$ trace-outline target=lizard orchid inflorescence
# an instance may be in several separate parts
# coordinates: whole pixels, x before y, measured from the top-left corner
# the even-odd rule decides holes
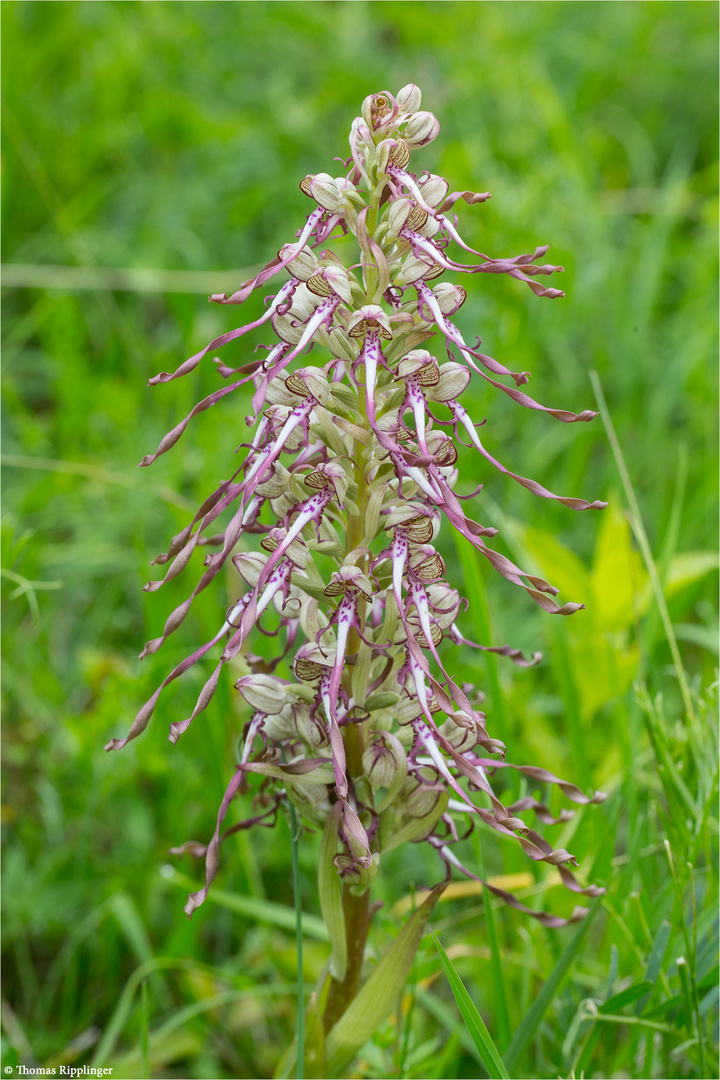
[[[556,823],[547,806],[530,796],[505,806],[491,784],[497,770],[518,769],[536,787],[554,783],[574,804],[602,801],[540,767],[510,765],[503,744],[490,734],[478,691],[448,675],[442,641],[470,645],[460,627],[463,603],[434,544],[443,522],[551,615],[570,615],[583,605],[556,602],[557,588],[520,568],[486,543],[497,531],[468,517],[466,495],[457,494],[457,443],[471,446],[483,460],[537,495],[581,511],[606,505],[554,494],[540,484],[510,471],[488,452],[460,399],[474,374],[525,408],[540,410],[565,424],[592,420],[595,414],[542,406],[521,389],[529,374],[512,372],[465,340],[452,318],[466,299],[463,287],[440,279],[446,274],[504,274],[523,282],[539,297],[560,298],[564,293],[540,282],[563,268],[543,263],[546,247],[512,258],[493,258],[469,248],[457,230],[456,205],[484,203],[488,193],[450,192],[445,178],[409,172],[411,153],[433,141],[440,127],[433,114],[420,110],[421,91],[409,84],[395,97],[386,92],[370,95],[352,125],[347,176],[313,175],[299,187],[316,205],[304,226],[264,269],[232,295],[213,295],[214,303],[239,305],[284,270],[288,276],[258,319],[217,338],[175,370],[155,376],[150,383],[165,383],[191,372],[209,352],[263,326],[276,335],[265,356],[233,369],[215,359],[225,385],[200,402],[140,464],[147,466],[176,443],[193,417],[244,386],[253,391],[247,424],[255,429],[244,459],[154,562],[167,567],[164,579],[145,586],[153,592],[185,570],[198,546],[208,550],[200,580],[141,655],[153,654],[180,625],[195,598],[233,560],[238,592],[216,634],[175,667],[139,712],[126,738],[111,740],[107,749],[118,749],[144,731],[163,688],[222,645],[222,650],[189,718],[170,724],[170,740],[175,743],[212,698],[225,664],[243,672],[235,685],[253,712],[241,739],[237,763],[218,813],[216,830],[207,847],[192,841],[176,850],[206,857],[206,886],[187,900],[188,915],[203,902],[219,864],[219,843],[238,828],[271,823],[285,800],[290,800],[306,825],[323,830],[323,852],[348,891],[366,893],[383,854],[405,842],[428,841],[450,869],[475,877],[452,849],[474,821],[516,839],[529,857],[555,866],[567,888],[593,897],[603,890],[581,886],[569,868],[578,863],[568,851],[555,849],[519,815],[531,811],[541,823]],[[262,778],[255,817],[221,831],[230,804],[254,773]],[[279,643],[273,660],[247,652],[249,635],[263,622]],[[350,269],[327,244],[350,234],[358,240],[359,260]],[[508,646],[478,645],[524,666],[536,662]],[[528,911],[512,894],[488,884],[491,891],[520,911]],[[547,913],[529,912],[551,927],[568,921]],[[434,336],[448,354],[443,360],[426,349]],[[257,536],[257,551],[237,550],[240,539]],[[448,253],[454,244],[474,258],[459,262]],[[290,367],[311,348],[317,363]]]

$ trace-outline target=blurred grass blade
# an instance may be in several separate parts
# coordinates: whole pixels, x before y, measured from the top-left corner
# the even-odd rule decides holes
[[[140,1042],[141,1058],[143,1069],[143,1076],[150,1080],[151,1076],[151,1072],[149,1054],[149,1049],[148,1030],[149,1026],[147,980],[143,979],[141,986],[140,1034]]]
[[[647,999],[654,985],[646,979],[632,985],[605,1000],[602,1004],[597,1007],[597,1013],[589,1016],[585,1001],[579,1007],[576,1019],[576,1031],[589,1030],[584,1040],[581,1044],[573,1063],[572,1070],[574,1074],[584,1074],[589,1070],[591,1061],[602,1032],[602,1025],[596,1022],[598,1015],[612,1014],[617,1010],[633,1003],[639,999]]]
[[[31,455],[22,455],[3,453],[0,457],[0,463],[4,467],[29,469],[81,476],[103,485],[113,484],[132,489],[140,487],[143,481],[131,472],[127,474],[114,470],[84,462],[77,462]],[[163,485],[152,488],[159,497],[170,504],[184,511],[195,510],[194,504],[184,496]]]
[[[609,998],[599,1007],[599,1012],[611,1014],[643,997],[648,991],[652,989],[653,984],[651,980],[643,979],[642,981],[628,987]]]
[[[670,936],[671,924],[664,919],[660,924],[652,943],[645,972],[645,980],[650,982],[649,992],[636,1003],[634,1011],[636,1015],[640,1015],[645,1008],[650,998],[652,988],[659,976]]]
[[[471,1036],[454,1008],[420,984],[417,989],[417,999],[423,1009],[439,1023],[456,1037],[467,1053],[481,1065],[482,1059]]]
[[[511,1032],[503,970],[503,962],[498,935],[497,923],[491,897],[485,889],[483,896],[486,928],[491,955],[491,976],[493,985],[495,1012],[498,1034],[498,1041],[502,1050],[506,1050],[511,1040]],[[481,877],[487,881],[483,855],[477,831],[473,831],[472,838],[473,846]]]
[[[141,918],[134,901],[126,891],[119,891],[110,897],[108,901],[108,908],[115,917],[132,951],[139,963],[152,959],[153,951],[146,928]]]
[[[430,932],[439,954],[444,969],[460,1012],[491,1080],[509,1080],[509,1076],[502,1059],[477,1009],[436,934],[430,927]]]
[[[4,263],[0,269],[3,287],[69,291],[128,291],[142,293],[180,293],[206,295],[215,292],[236,290],[238,283],[253,277],[262,266],[258,266],[232,271],[175,270],[135,267],[123,268],[109,267],[11,263]]]
[[[326,1075],[332,1077],[339,1076],[350,1063],[361,1048],[373,1035],[395,1006],[410,971],[425,925],[444,887],[444,883],[435,888],[403,927],[346,1011],[329,1033],[326,1042]]]
[[[104,1032],[91,1063],[95,1067],[100,1067],[112,1056],[121,1033],[130,1015],[134,996],[138,987],[147,976],[153,972],[162,970],[183,969],[188,968],[188,961],[172,958],[158,957],[141,964],[129,977],[118,1000],[116,1007]]]
[[[518,1062],[536,1030],[568,971],[597,912],[602,898],[598,898],[592,905],[578,926],[573,936],[564,950],[550,976],[518,1027],[507,1051],[504,1055],[504,1062],[510,1074],[514,1072]]]
[[[621,448],[609,412],[597,371],[590,371],[590,377],[598,407],[623,485],[631,512],[630,523],[643,556],[657,605],[677,672],[677,676],[686,711],[691,720],[696,721],[695,712],[685,672],[664,594],[643,522],[639,506]]]
[[[213,888],[208,894],[207,900],[236,913],[260,922],[268,923],[294,933],[296,925],[296,916],[293,908],[267,900]],[[302,914],[303,935],[325,942],[330,941],[327,928],[322,920],[314,915]],[[166,880],[184,890],[193,891],[199,888],[196,882],[167,863],[160,871]]]

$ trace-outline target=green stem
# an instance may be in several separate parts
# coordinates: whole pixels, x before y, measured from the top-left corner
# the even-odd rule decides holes
[[[359,987],[366,942],[372,914],[369,903],[370,892],[368,888],[360,897],[352,893],[349,886],[345,885],[343,891],[343,905],[345,917],[347,949],[347,969],[345,978],[342,982],[332,978],[324,1015],[325,1032],[329,1031],[340,1018],[356,995]]]

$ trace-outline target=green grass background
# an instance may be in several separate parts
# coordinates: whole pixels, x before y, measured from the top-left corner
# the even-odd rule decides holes
[[[534,563],[586,610],[570,620],[553,620],[444,539],[450,572],[475,602],[465,619],[466,632],[545,652],[541,667],[524,672],[459,649],[452,670],[486,689],[490,729],[506,738],[511,761],[536,763],[609,792],[608,801],[549,834],[580,857],[583,876],[609,888],[581,943],[476,897],[441,902],[433,924],[497,1042],[519,1076],[716,1076],[716,756],[713,713],[717,636],[716,350],[717,8],[713,3],[279,2],[3,2],[4,264],[216,271],[226,289],[292,237],[311,208],[297,185],[306,172],[340,171],[349,126],[366,94],[416,81],[442,125],[438,140],[414,159],[461,189],[491,190],[492,202],[460,213],[465,239],[491,254],[513,255],[550,242],[549,258],[564,265],[565,301],[540,301],[514,280],[472,278],[458,323],[503,363],[533,371],[533,396],[558,408],[594,407],[589,370],[599,374],[648,532],[693,695],[695,719],[686,717],[669,648],[626,517],[627,499],[601,423],[567,427],[473,386],[463,399],[486,425],[487,445],[508,467],[561,493],[611,500],[603,515],[550,505],[464,455],[464,490],[484,481],[476,516],[501,527],[500,549]],[[178,637],[142,666],[135,656],[187,590],[179,583],[150,598],[141,592],[152,558],[228,471],[247,409],[235,398],[197,421],[172,452],[139,474],[135,464],[216,382],[210,363],[178,383],[147,390],[148,376],[169,369],[237,321],[237,310],[209,308],[202,292],[109,290],[99,271],[86,289],[37,287],[28,268],[21,286],[4,287],[4,622],[4,1064],[106,1063],[127,1076],[268,1077],[294,1032],[295,946],[289,909],[292,899],[288,826],[237,837],[225,846],[216,900],[186,921],[178,871],[161,874],[169,846],[210,835],[245,717],[227,676],[208,710],[174,748],[165,733],[197,694],[200,672],[172,685],[144,736],[117,755],[103,752],[175,661],[212,633],[229,599],[230,581],[202,594]],[[407,993],[355,1065],[356,1077],[482,1075],[431,942],[424,939]],[[369,964],[399,929],[398,900],[441,876],[434,854],[414,845],[386,860],[375,892],[385,903],[375,925]],[[567,914],[573,900],[512,848],[484,833],[463,855],[492,874],[532,873],[524,902]],[[305,911],[319,915],[314,868],[318,837],[305,835],[301,848]],[[328,951],[313,923],[305,947],[305,981],[313,983]],[[226,363],[245,358],[263,334],[225,349]],[[504,798],[526,793],[517,778],[501,777]],[[597,1019],[587,1009],[629,989]],[[663,840],[670,842],[678,879],[674,887]]]

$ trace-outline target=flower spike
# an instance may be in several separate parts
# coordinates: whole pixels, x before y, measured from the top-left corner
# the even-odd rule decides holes
[[[139,712],[125,737],[111,739],[106,748],[119,750],[145,730],[165,688],[197,664],[208,663],[205,681],[189,716],[169,722],[169,739],[174,744],[211,702],[228,663],[249,716],[238,744],[238,758],[207,846],[192,840],[172,851],[206,858],[205,886],[187,899],[188,916],[203,902],[220,866],[220,842],[243,828],[269,825],[290,802],[305,825],[322,831],[326,864],[353,895],[368,890],[384,853],[405,840],[430,843],[445,869],[481,881],[452,849],[474,826],[516,840],[530,860],[554,866],[569,891],[595,897],[603,890],[580,884],[571,871],[578,861],[564,848],[555,848],[522,817],[528,814],[547,827],[570,819],[571,809],[553,814],[534,788],[551,784],[578,806],[602,802],[602,792],[588,793],[539,766],[512,764],[483,710],[483,693],[454,677],[453,646],[490,651],[526,668],[538,663],[542,654],[469,641],[459,628],[467,603],[454,586],[437,535],[449,525],[507,581],[521,588],[548,613],[568,616],[584,608],[582,602],[555,600],[559,590],[539,576],[527,573],[490,545],[498,530],[475,521],[465,509],[475,495],[459,493],[458,444],[477,450],[484,472],[461,490],[478,489],[496,472],[535,494],[575,510],[602,509],[606,503],[556,495],[538,482],[511,471],[488,451],[460,398],[476,375],[521,405],[567,423],[591,421],[595,412],[547,408],[520,389],[530,379],[468,344],[452,319],[465,301],[465,290],[444,275],[500,274],[519,279],[540,297],[559,298],[565,294],[538,281],[563,269],[545,262],[546,246],[512,258],[492,258],[464,242],[455,210],[487,201],[489,192],[453,191],[443,177],[411,171],[413,154],[438,136],[438,120],[421,107],[421,91],[411,83],[394,96],[385,90],[367,97],[352,127],[346,177],[320,172],[300,179],[300,190],[317,205],[290,244],[235,292],[210,297],[218,305],[239,305],[283,271],[289,278],[268,298],[261,317],[220,335],[171,373],[162,372],[149,381],[160,385],[192,373],[209,351],[258,332],[275,337],[253,345],[239,368],[215,359],[220,377],[232,380],[201,400],[140,463],[147,467],[176,444],[193,419],[247,386],[246,421],[255,433],[238,447],[238,464],[154,563],[165,567],[164,578],[146,584],[149,592],[188,572],[204,547],[192,589],[141,655],[153,655],[182,624],[195,598],[229,567],[233,600],[213,636],[173,667]],[[513,895],[483,881],[492,894],[551,928],[581,919],[586,909],[576,906],[568,919],[528,910]],[[259,776],[258,812],[224,828],[233,800],[251,787]],[[501,769],[524,776],[532,791],[505,803],[496,790]],[[276,643],[271,660],[247,651],[255,630]],[[354,236],[358,246],[346,265],[331,246],[337,236]],[[453,243],[479,261],[462,263],[448,255]],[[443,362],[427,348],[435,335],[448,353]]]

